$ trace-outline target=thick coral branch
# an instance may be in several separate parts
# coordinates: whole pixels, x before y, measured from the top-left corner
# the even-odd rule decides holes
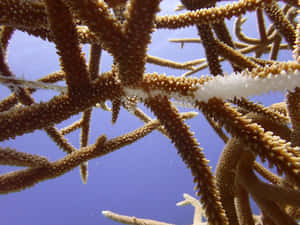
[[[0,23],[3,25],[14,26],[18,26],[22,24],[20,27],[24,26],[25,27],[31,27],[32,29],[41,28],[41,27],[45,28],[48,26],[47,17],[44,5],[39,2],[32,1],[14,0],[0,0]]]
[[[298,156],[293,152],[299,152],[300,149],[291,147],[291,143],[281,139],[277,136],[273,136],[273,132],[264,132],[263,128],[255,123],[252,123],[251,120],[247,119],[231,108],[225,103],[218,99],[210,99],[209,104],[205,103],[198,103],[198,106],[204,113],[214,117],[218,121],[224,125],[225,129],[229,132],[235,137],[239,137],[241,141],[245,144],[253,151],[257,154],[263,159],[267,158],[271,163],[276,165],[280,175],[283,172],[290,177],[297,186],[300,186],[300,162]]]
[[[73,13],[79,18],[81,19],[84,24],[88,26],[90,30],[96,34],[101,40],[102,45],[113,55],[116,56],[120,54],[120,47],[123,40],[124,42],[124,36],[121,30],[121,25],[111,14],[106,4],[102,1],[97,1],[89,0],[85,1],[77,0],[63,0],[70,8]]]
[[[183,160],[191,170],[197,184],[196,189],[198,190],[197,195],[200,195],[200,200],[205,210],[208,221],[213,224],[228,224],[228,222],[220,202],[220,198],[216,186],[214,178],[207,164],[208,162],[205,158],[201,148],[186,124],[182,120],[179,115],[176,108],[172,107],[171,103],[165,98],[158,97],[146,100],[146,105],[151,108],[151,109],[164,126],[175,145],[180,155]]]
[[[79,46],[79,42],[72,16],[67,7],[59,0],[46,0],[46,5],[47,13],[49,17],[49,21],[51,30],[54,36],[54,41],[58,50],[58,55],[60,55],[61,66],[63,70],[66,74],[66,80],[68,87],[69,94],[72,94],[72,91],[76,91],[76,89],[82,86],[88,87],[90,82],[90,78],[89,73],[87,69],[85,60],[82,54]]]
[[[128,5],[126,13],[126,19],[124,23],[123,30],[125,36],[125,40],[121,44],[120,54],[116,58],[117,63],[118,61],[119,76],[121,80],[124,85],[134,85],[142,80],[145,68],[144,68],[146,60],[147,45],[150,43],[152,30],[154,32],[154,24],[155,14],[158,13],[160,0],[131,0]]]
[[[0,138],[2,140],[10,138],[30,132],[34,131],[36,129],[41,129],[53,124],[58,123],[68,118],[72,115],[76,114],[94,105],[98,102],[102,102],[105,100],[112,99],[113,97],[121,92],[119,82],[113,77],[111,73],[105,73],[96,82],[91,85],[90,89],[77,90],[76,95],[71,98],[65,95],[56,96],[46,103],[42,102],[38,104],[36,103],[23,108],[17,108],[4,112],[0,116],[0,121],[2,121],[0,130],[3,129],[1,133]]]

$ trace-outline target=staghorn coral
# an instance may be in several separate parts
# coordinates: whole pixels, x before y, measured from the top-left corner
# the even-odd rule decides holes
[[[90,0],[46,0],[42,1],[0,0],[1,47],[0,52],[0,82],[9,88],[12,93],[0,101],[0,140],[5,141],[27,135],[37,130],[45,131],[54,143],[67,154],[55,160],[49,160],[41,155],[26,153],[21,149],[0,148],[0,165],[23,166],[27,168],[0,174],[0,194],[8,194],[37,186],[40,182],[59,177],[79,166],[82,180],[87,183],[89,167],[86,161],[107,155],[123,147],[134,143],[156,129],[171,141],[194,178],[196,194],[199,200],[194,218],[194,224],[238,225],[247,224],[296,224],[299,218],[300,180],[299,112],[300,60],[300,27],[295,21],[296,11],[299,6],[295,1],[284,1],[281,6],[270,0],[243,0],[220,7],[215,1],[184,0],[178,9],[187,8],[187,12],[170,16],[158,16],[161,0],[104,1]],[[35,81],[16,78],[7,61],[9,41],[18,30],[52,42],[56,47],[61,69]],[[194,25],[200,38],[192,41],[202,42],[206,58],[180,63],[150,55],[148,51],[154,33],[160,29],[178,29]],[[195,127],[187,125],[185,120],[196,116],[195,112],[181,113],[177,105],[191,108],[200,111],[225,144],[214,174],[204,151],[194,133]],[[139,128],[112,138],[106,136],[106,127],[96,136],[93,145],[89,141],[92,116],[95,106],[111,114],[111,121],[116,127],[121,113],[126,110],[145,123]],[[247,97],[267,93],[271,91],[286,92],[286,98],[277,104],[269,107],[250,101]],[[255,12],[258,22],[259,38],[249,37],[243,33],[243,14],[248,11]],[[179,77],[151,72],[145,72],[147,63],[188,71]],[[121,216],[104,210],[103,215],[121,222],[132,224],[166,224],[162,222]],[[32,93],[44,88],[56,91],[56,95],[45,101],[37,101]],[[108,52],[113,58],[110,68],[104,73],[99,66],[102,52]],[[239,41],[234,41],[224,21],[237,17],[234,30]],[[294,61],[277,61],[281,49],[287,49],[294,57]],[[60,130],[56,125],[82,112],[80,119]],[[80,130],[79,147],[68,141],[66,134]],[[211,76],[186,77],[208,67]],[[252,212],[249,201],[250,196],[261,211],[259,216]],[[83,53],[81,43],[90,44],[89,61]],[[155,120],[141,110],[140,102],[153,112]],[[269,168],[276,167],[277,174],[259,164],[258,160],[267,161]],[[220,64],[224,60],[229,61],[232,68],[224,71]],[[264,14],[270,18],[270,27],[266,28]],[[65,84],[52,84],[64,79]],[[192,40],[180,39],[183,44]],[[111,109],[105,104],[111,100]],[[202,212],[207,221],[202,222]],[[269,58],[261,58],[266,52]],[[252,51],[255,55],[249,56]]]

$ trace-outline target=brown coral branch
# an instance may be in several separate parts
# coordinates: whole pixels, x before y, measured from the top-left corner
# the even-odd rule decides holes
[[[299,92],[297,88],[300,68],[299,39],[300,26],[295,29],[296,10],[288,4],[283,5],[282,9],[270,0],[244,0],[224,6],[216,7],[216,1],[181,0],[189,12],[172,16],[158,16],[160,1],[124,0],[44,0],[0,0],[1,49],[0,56],[1,83],[9,87],[14,93],[0,102],[0,140],[7,140],[43,128],[56,144],[70,154],[52,163],[41,156],[4,148],[0,149],[0,164],[26,166],[30,168],[0,175],[0,193],[4,194],[21,190],[44,180],[60,176],[80,165],[83,181],[87,179],[87,160],[105,155],[134,142],[156,129],[166,135],[175,145],[183,160],[191,170],[196,182],[196,189],[205,210],[208,222],[202,222],[202,206],[195,200],[200,209],[194,220],[194,225],[203,224],[288,224],[295,225],[299,209],[300,166],[298,137]],[[61,61],[61,70],[35,81],[15,78],[6,61],[8,40],[14,30],[22,31],[55,44]],[[195,59],[181,64],[148,56],[152,34],[157,29],[164,28],[175,29],[193,25],[197,25],[202,40],[187,40],[203,44],[207,57],[202,59]],[[88,146],[92,108],[98,104],[103,109],[111,112],[115,122],[121,106],[148,124],[141,128],[107,141],[104,136],[99,137],[95,144]],[[182,114],[175,108],[175,104],[200,109],[218,134],[226,143],[214,175],[196,139],[184,119],[196,113]],[[209,76],[197,78],[176,77],[154,73],[145,74],[146,61],[182,69],[189,69],[188,74],[195,73],[209,64],[212,75],[222,74],[220,63],[228,59],[236,72],[246,67],[250,70],[221,77]],[[225,19],[238,16],[256,10],[258,27],[260,34],[258,39],[248,40],[243,33],[242,20],[238,21],[237,29],[243,43],[235,42],[225,26]],[[267,89],[273,90],[288,88],[287,106],[283,103],[267,107],[234,96],[245,96],[249,89],[257,94],[266,92],[260,82],[266,82]],[[61,92],[46,102],[35,102],[30,94],[41,88],[50,88]],[[280,62],[276,59],[282,49],[288,49],[288,44],[281,44],[281,35],[286,38],[290,48],[295,43],[294,50],[295,62]],[[113,57],[112,70],[99,75],[99,64],[101,49],[106,51]],[[80,150],[75,149],[63,135],[81,127]],[[53,126],[82,111],[82,118],[60,132]],[[139,108],[138,101],[146,103],[160,121],[153,120]],[[261,220],[251,212],[249,201],[250,194],[262,212]],[[84,43],[91,44],[90,59],[88,68],[80,47]],[[271,167],[276,165],[277,175],[254,161],[257,155]],[[274,23],[266,30],[262,11],[263,7]],[[148,223],[148,220],[139,221],[134,218],[126,218],[129,223]],[[66,86],[45,84],[55,82],[66,79]],[[254,173],[254,169],[271,183],[261,181]],[[228,100],[238,106],[233,109],[230,104],[223,102],[219,97]],[[263,53],[270,54],[272,60],[260,59]],[[114,104],[111,111],[105,104],[109,99]],[[298,1],[284,1],[299,8]],[[236,94],[226,95],[235,87]],[[255,52],[255,57],[245,56],[250,52]],[[231,138],[224,134],[223,128],[228,132]],[[253,88],[252,81],[259,86]],[[179,39],[183,46],[185,39]],[[277,83],[269,85],[268,81]],[[290,80],[295,81],[289,86]]]
[[[0,115],[0,121],[3,121],[1,129],[5,130],[0,139],[5,139],[26,133],[31,132],[36,129],[41,129],[46,127],[50,124],[58,123],[77,113],[85,110],[85,109],[94,105],[98,102],[113,98],[118,93],[120,93],[120,89],[119,82],[115,80],[111,73],[107,73],[102,75],[96,82],[92,84],[90,90],[78,90],[76,93],[76,98],[71,98],[65,95],[56,96],[46,103],[35,104],[27,107],[14,109],[5,112]],[[12,127],[10,123],[14,124]],[[31,121],[29,123],[25,121]]]
[[[151,109],[158,118],[167,131],[175,145],[180,155],[183,160],[191,170],[197,184],[196,189],[198,190],[197,195],[200,195],[200,200],[206,213],[209,223],[228,224],[228,222],[223,209],[220,203],[219,193],[217,192],[215,181],[209,168],[206,160],[198,143],[189,129],[187,125],[183,123],[175,107],[172,107],[168,99],[157,97],[146,101],[146,105],[151,108]]]
[[[246,190],[251,193],[252,196],[256,202],[259,206],[276,225],[285,224],[294,225],[298,224],[289,216],[282,210],[278,206],[272,199],[265,198],[265,196],[261,194],[262,189],[265,194],[269,190],[266,186],[262,187],[263,183],[256,177],[252,170],[251,166],[253,158],[248,156],[252,153],[248,152],[248,153],[243,154],[239,162],[237,172],[237,176],[239,177],[239,181]],[[268,196],[270,196],[270,192],[269,194]]]
[[[266,13],[270,19],[274,24],[276,28],[281,33],[288,43],[291,48],[293,47],[295,40],[295,30],[291,23],[288,21],[280,9],[278,4],[274,1],[272,3],[268,4],[266,2],[264,9]]]
[[[292,152],[299,150],[293,148],[290,144],[276,136],[273,136],[273,132],[264,132],[263,128],[256,124],[251,122],[250,120],[240,116],[240,114],[226,104],[221,101],[217,99],[212,99],[208,102],[211,104],[198,103],[198,106],[204,113],[214,117],[218,121],[224,125],[225,129],[233,135],[233,136],[238,137],[245,143],[263,159],[267,158],[271,163],[276,165],[279,173],[285,172],[288,176],[292,178],[295,183],[300,187],[300,179],[299,172],[300,166],[298,158],[294,156]]]
[[[151,132],[159,126],[159,122],[156,120],[150,122],[144,126],[131,132],[109,140],[110,141],[106,141],[106,136],[100,136],[97,140],[95,144],[87,147],[82,148],[79,150],[71,153],[67,155],[63,158],[59,160],[55,161],[44,167],[32,168],[4,174],[0,176],[0,194],[18,191],[32,186],[41,181],[54,178],[62,175],[78,166],[82,163],[93,158],[102,156],[118,149],[126,145],[128,145],[145,136]]]
[[[263,6],[264,2],[269,2],[268,0],[264,1],[250,0],[245,1],[240,1],[234,5],[229,5],[221,6],[216,8],[204,9],[185,13],[178,16],[161,16],[156,18],[156,28],[162,28],[175,29],[177,28],[190,26],[196,24],[202,24],[217,23],[226,18],[229,19],[234,16],[237,16],[243,14],[247,11],[252,11],[259,7]]]
[[[0,15],[1,13],[0,23],[3,25],[11,26],[13,27],[17,25],[22,24],[21,26],[26,27],[30,27],[33,29],[44,27],[42,28],[47,28],[48,25],[46,12],[45,10],[45,6],[39,2],[35,1],[30,1],[10,0],[0,0]]]
[[[82,55],[74,22],[71,14],[66,6],[59,0],[50,1],[45,1],[46,5],[47,12],[49,19],[50,27],[54,36],[54,40],[57,49],[60,56],[61,66],[66,74],[66,80],[68,87],[69,94],[73,94],[73,92],[80,87],[84,86],[88,87],[90,83],[90,78],[89,73],[87,69],[84,57]]]
[[[47,158],[36,155],[31,154],[17,151],[15,149],[7,148],[0,148],[0,164],[3,165],[19,166],[34,167],[41,167],[48,166],[50,163]]]
[[[292,139],[292,145],[296,146],[300,146],[300,138],[299,140],[300,134],[300,110],[299,112],[300,104],[300,88],[295,88],[297,89],[293,92],[289,92],[287,96],[287,106],[289,115],[291,119],[292,128],[293,128],[292,136],[291,141]]]
[[[124,31],[125,39],[121,46],[122,46],[121,52],[116,59],[118,63],[119,71],[119,76],[121,80],[124,85],[133,85],[141,81],[144,73],[145,68],[144,68],[147,55],[147,46],[150,42],[151,38],[150,34],[151,34],[154,28],[154,23],[155,15],[159,10],[158,5],[159,7],[160,0],[133,0],[129,2],[127,7],[126,18],[123,29]]]
[[[100,1],[89,0],[84,3],[80,0],[64,0],[65,4],[69,6],[71,10],[77,17],[81,19],[83,23],[89,27],[90,31],[94,32],[101,40],[101,43],[105,49],[115,56],[120,55],[120,46],[123,41],[124,37],[121,31],[120,23],[112,16],[108,9],[106,4]]]

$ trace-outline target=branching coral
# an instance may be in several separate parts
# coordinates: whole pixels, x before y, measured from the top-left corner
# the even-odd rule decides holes
[[[25,169],[0,175],[0,193],[7,194],[31,187],[42,181],[60,176],[79,166],[83,182],[87,182],[88,160],[100,157],[137,141],[156,129],[169,138],[194,178],[196,194],[200,201],[184,196],[196,206],[194,224],[234,225],[256,224],[296,225],[300,209],[300,148],[299,144],[300,92],[300,27],[294,20],[299,5],[294,1],[284,1],[282,8],[273,0],[241,0],[236,3],[219,6],[216,1],[184,0],[179,8],[189,10],[179,15],[157,16],[161,0],[102,1],[92,0],[43,0],[38,1],[10,0],[0,0],[1,47],[0,52],[0,82],[9,87],[12,93],[0,102],[0,140],[4,141],[42,129],[67,155],[53,162],[44,157],[8,148],[0,148],[0,164],[5,165],[25,166]],[[16,78],[6,62],[7,46],[16,29],[54,43],[59,57],[61,70],[35,81]],[[205,53],[204,59],[180,63],[148,55],[148,49],[153,33],[158,29],[178,29],[195,25]],[[89,144],[90,121],[93,109],[98,105],[112,113],[112,123],[116,123],[122,107],[146,123],[134,131],[109,139],[104,135],[100,135],[94,144]],[[226,145],[222,152],[214,174],[194,133],[184,120],[196,116],[194,112],[180,114],[177,104],[194,108],[203,114]],[[279,90],[287,93],[285,102],[268,107],[250,101],[247,97]],[[243,13],[255,11],[258,23],[259,38],[248,37],[242,32]],[[144,72],[147,63],[179,69],[189,70],[180,77]],[[104,215],[120,222],[132,224],[166,224],[161,222],[117,215],[109,211],[103,211]],[[41,88],[59,90],[58,95],[45,102],[36,102],[31,94]],[[109,71],[100,73],[99,66],[102,51],[108,52],[114,59]],[[80,146],[77,150],[64,135],[81,128]],[[64,129],[58,129],[54,126],[81,112],[82,118]],[[295,61],[275,61],[282,48],[293,52]],[[233,41],[225,21],[236,16],[235,31],[239,41]],[[185,77],[198,71],[208,66],[211,76]],[[88,64],[81,48],[82,43],[90,43],[90,58]],[[234,72],[230,74],[222,70],[221,63],[224,59],[229,61]],[[261,210],[261,216],[253,214],[249,201],[250,196]],[[138,103],[142,103],[153,112],[156,119],[152,119],[140,109]],[[277,175],[258,163],[258,158],[269,163],[270,168],[275,164]],[[271,25],[266,30],[264,18],[265,13],[269,18]],[[62,79],[66,81],[66,86],[53,84]],[[112,109],[106,106],[107,101],[112,101]],[[269,52],[269,59],[259,58]],[[202,222],[202,212],[205,213],[206,222]],[[189,40],[176,40],[184,44]],[[248,52],[254,52],[255,56],[248,56]],[[254,171],[266,179],[261,179]]]

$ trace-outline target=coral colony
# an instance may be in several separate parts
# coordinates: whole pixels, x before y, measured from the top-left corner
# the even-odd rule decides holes
[[[0,139],[6,141],[42,128],[67,155],[56,161],[50,161],[45,157],[24,152],[20,149],[0,148],[0,165],[22,166],[27,168],[0,175],[0,193],[7,194],[29,188],[33,188],[40,182],[61,176],[79,166],[83,183],[87,180],[88,160],[108,154],[134,142],[157,129],[169,138],[193,176],[197,198],[184,194],[184,200],[177,205],[191,204],[195,207],[194,224],[233,225],[296,225],[300,214],[300,27],[297,23],[297,12],[299,5],[298,0],[283,0],[279,2],[268,0],[241,0],[220,5],[216,0],[183,0],[176,10],[184,10],[178,15],[158,16],[160,0],[0,0],[1,45],[0,58],[0,82],[11,90],[11,94],[0,101]],[[17,78],[7,64],[6,57],[9,41],[16,29],[54,43],[59,57],[61,69],[37,80]],[[170,40],[184,44],[191,42],[202,43],[206,58],[180,63],[148,55],[147,51],[153,33],[160,29],[178,29],[192,25],[198,32],[199,38]],[[94,144],[88,145],[91,113],[95,106],[111,111],[112,122],[116,123],[121,106],[145,122],[144,126],[133,131],[111,139],[102,134]],[[195,116],[195,112],[179,113],[178,105],[191,107],[203,114],[220,138],[226,143],[214,173],[209,166],[201,147],[185,120]],[[250,101],[247,97],[277,90],[286,94],[285,100],[269,106]],[[103,210],[104,216],[125,224],[168,224],[163,222],[126,216]],[[145,72],[146,63],[179,69],[185,72],[179,77]],[[247,11],[257,18],[258,37],[254,38],[243,34],[244,15]],[[100,51],[106,51],[114,58],[109,72],[99,73]],[[45,102],[37,102],[30,94],[44,88],[58,92],[56,96]],[[76,149],[64,136],[77,129],[81,129],[80,148]],[[61,130],[57,129],[55,125],[78,113],[82,113],[82,119]],[[278,54],[283,50],[292,52],[295,61],[277,61]],[[90,59],[88,64],[79,46],[83,44],[90,44]],[[225,21],[235,19],[234,32],[238,41],[233,40]],[[150,118],[136,104],[141,102],[152,111],[156,118]],[[222,70],[221,62],[225,60],[229,62],[234,72],[229,74]],[[257,216],[251,210],[248,198],[252,198],[261,211]],[[202,69],[208,67],[210,76],[197,76]],[[67,85],[54,84],[63,79]],[[263,165],[257,160],[268,161],[268,166]],[[112,101],[111,109],[106,106],[106,101]],[[269,26],[265,26],[265,17],[271,22]],[[270,170],[274,165],[277,170],[276,174]]]

